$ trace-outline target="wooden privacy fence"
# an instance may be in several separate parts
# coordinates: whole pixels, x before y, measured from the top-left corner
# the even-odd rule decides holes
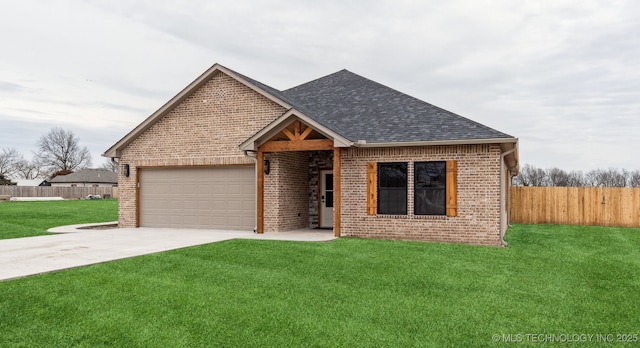
[[[62,197],[66,199],[75,199],[84,198],[89,195],[100,195],[104,198],[109,197],[114,198],[118,198],[118,187],[64,187],[42,186],[18,186],[0,185],[0,196],[21,197]]]
[[[512,222],[517,223],[546,224],[560,224],[606,226],[640,227],[640,188],[613,188],[591,187],[511,187],[511,202],[510,217]]]

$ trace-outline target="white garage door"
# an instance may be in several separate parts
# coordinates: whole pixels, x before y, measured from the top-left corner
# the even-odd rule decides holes
[[[253,230],[255,226],[255,180],[254,167],[242,166],[233,167],[197,168],[140,169],[140,226],[147,227],[161,227],[240,230]]]

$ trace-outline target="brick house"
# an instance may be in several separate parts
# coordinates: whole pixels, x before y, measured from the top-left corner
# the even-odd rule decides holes
[[[50,180],[49,179],[50,186],[67,187],[113,187],[118,185],[118,177],[116,172],[103,169],[94,169],[88,168],[79,170],[76,172],[65,175],[59,175]]]
[[[137,226],[253,230],[258,233],[313,228],[333,229],[335,236],[366,237],[494,245],[504,245],[503,236],[508,226],[509,192],[512,177],[518,173],[518,139],[344,70],[284,91],[275,89],[220,65],[215,64],[103,154],[119,160],[119,226],[125,227]]]

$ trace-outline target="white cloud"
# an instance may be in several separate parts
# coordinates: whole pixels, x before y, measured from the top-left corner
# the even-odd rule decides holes
[[[598,167],[640,168],[628,149],[639,148],[640,116],[640,48],[638,44],[640,3],[632,1],[562,0],[552,2],[499,0],[487,1],[329,1],[317,2],[281,0],[261,2],[243,0],[229,1],[72,1],[42,2],[27,0],[7,4],[0,14],[0,38],[5,53],[0,56],[0,121],[22,132],[34,132],[39,123],[44,134],[51,125],[64,124],[89,141],[95,157],[216,62],[282,90],[344,68],[520,138],[521,161],[539,166],[586,170]],[[0,146],[10,146],[18,140],[11,129],[0,129]]]

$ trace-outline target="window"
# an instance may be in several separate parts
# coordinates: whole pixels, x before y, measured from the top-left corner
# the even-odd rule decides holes
[[[438,161],[436,162],[415,162],[414,167],[414,215],[446,215],[446,176],[446,161]]]
[[[417,216],[433,215],[453,217],[458,216],[457,193],[457,160],[449,160],[448,161],[416,162],[410,165],[413,167],[414,189],[413,210],[410,215]],[[366,188],[367,198],[366,214],[370,215],[383,214],[408,215],[407,210],[408,163],[386,163],[368,162],[366,170],[367,176]]]
[[[378,178],[377,187],[377,213],[382,214],[407,215],[407,163],[378,163],[377,174]]]
[[[333,178],[333,174],[331,174],[327,173],[326,175],[325,173],[325,185],[326,207],[329,208],[333,208],[334,206],[334,199]]]

